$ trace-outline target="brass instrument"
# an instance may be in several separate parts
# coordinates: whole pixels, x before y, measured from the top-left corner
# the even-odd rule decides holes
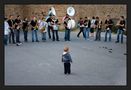
[[[46,27],[44,27],[39,31],[42,33],[45,31]]]

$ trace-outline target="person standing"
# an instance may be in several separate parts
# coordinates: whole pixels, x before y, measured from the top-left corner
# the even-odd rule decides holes
[[[64,64],[64,74],[71,74],[71,64],[72,60],[71,56],[69,52],[69,47],[64,47],[64,51],[62,55],[62,61]]]
[[[80,30],[78,34],[77,35],[78,39],[79,37],[79,36],[81,33],[82,31],[83,35],[84,39],[85,38],[84,31],[83,32],[84,26],[84,22],[83,18],[80,18],[79,22],[78,23],[78,24],[80,28]]]
[[[3,19],[5,20],[4,23],[4,44],[7,45],[8,43],[7,44],[9,35],[10,32],[9,25],[7,21],[7,18]]]
[[[15,20],[15,26],[16,38],[16,45],[18,46],[22,44],[20,40],[20,33],[21,25],[22,21],[20,20],[20,16],[19,14]]]
[[[48,27],[47,21],[46,23],[45,20],[43,16],[42,16],[40,20],[39,21],[39,29],[41,33],[42,37],[42,41],[46,41],[46,34]]]
[[[84,32],[83,30],[85,38],[85,39],[89,39],[90,28],[91,22],[89,18],[87,20],[87,17],[85,17],[84,24]]]
[[[9,25],[10,32],[9,37],[9,43],[11,43],[11,39],[12,39],[12,43],[15,44],[15,39],[13,38],[15,38],[14,25],[13,15],[10,15],[8,21],[7,21]]]
[[[53,15],[52,24],[53,30],[52,31],[52,35],[53,39],[51,40],[55,41],[55,40],[59,41],[58,28],[58,24],[59,26],[58,22],[59,22],[57,18],[54,16]],[[55,38],[55,36],[56,36],[56,37]]]
[[[34,18],[32,19],[30,25],[31,23],[32,29],[31,27],[32,33],[32,42],[34,42],[34,37],[36,40],[36,42],[39,42],[37,33],[38,31],[38,23],[36,17],[32,17]]]
[[[48,24],[48,35],[49,39],[51,39],[51,35],[52,25],[51,27],[52,17],[54,15],[50,14],[48,19],[46,21]]]
[[[28,17],[25,17],[22,24],[23,24],[22,27],[24,34],[24,41],[27,42],[28,42],[28,30],[29,22],[27,18]]]
[[[68,25],[68,21],[71,20],[68,14],[67,13],[65,19],[64,17],[64,21],[65,33],[65,39],[64,37],[65,41],[70,41],[70,35],[71,29]]]
[[[106,27],[105,38],[105,43],[107,40],[107,34],[109,34],[109,41],[111,41],[111,36],[112,30],[113,22],[110,16],[111,15],[107,15],[107,18],[105,22]]]
[[[94,31],[96,27],[95,22],[96,20],[94,16],[93,15],[91,22],[91,27],[90,31],[91,33],[91,37],[94,37]]]
[[[98,41],[96,40],[100,41],[101,39],[101,33],[102,25],[102,21],[98,18],[100,17],[96,17],[96,23],[95,21],[96,29],[96,36],[95,41]]]
[[[119,38],[121,41],[122,44],[123,42],[123,36],[125,28],[125,23],[124,16],[120,16],[120,19],[117,24],[118,28],[117,33],[117,39],[116,43],[119,43]]]

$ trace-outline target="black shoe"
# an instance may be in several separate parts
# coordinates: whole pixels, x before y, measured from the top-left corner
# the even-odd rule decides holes
[[[36,42],[39,42],[39,40],[36,40]]]
[[[61,40],[56,40],[59,41]]]
[[[16,44],[14,41],[13,44]]]
[[[34,40],[31,41],[34,42]]]
[[[114,42],[117,43],[119,43],[119,41]]]

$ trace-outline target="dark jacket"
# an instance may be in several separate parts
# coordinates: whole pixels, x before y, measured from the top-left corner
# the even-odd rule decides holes
[[[71,55],[67,52],[68,53],[63,54],[62,57],[62,62],[67,63],[73,62],[72,61]]]

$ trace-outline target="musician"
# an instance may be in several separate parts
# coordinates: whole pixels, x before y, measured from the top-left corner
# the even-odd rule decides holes
[[[55,39],[58,41],[59,41],[58,28],[59,23],[57,22],[59,22],[57,18],[53,15],[52,24],[53,30],[52,31],[52,35],[53,39],[51,40],[55,41]],[[57,37],[55,37],[55,36],[56,36]]]
[[[71,30],[69,26],[68,25],[68,21],[71,20],[68,14],[66,14],[66,16],[64,20],[65,32],[65,39],[64,37],[65,41],[70,41],[70,34]]]
[[[20,20],[20,16],[19,14],[15,20],[15,25],[16,37],[16,45],[18,46],[22,44],[20,41],[20,33],[21,25],[22,21]]]
[[[46,21],[45,20],[45,19],[43,15],[39,21],[39,29],[41,33],[42,37],[42,41],[46,41],[46,34],[48,27],[48,25]]]
[[[52,25],[51,27],[52,17],[54,15],[50,14],[49,18],[45,21],[48,23],[48,33],[49,39],[51,39],[51,35]]]
[[[96,40],[100,41],[101,39],[101,33],[102,25],[102,21],[98,18],[100,17],[96,17],[96,23],[95,21],[96,29],[96,36],[95,41],[98,41]]]
[[[23,21],[22,25],[23,23],[22,27],[24,34],[24,41],[27,42],[28,42],[28,37],[27,39],[28,35],[28,32],[29,22],[26,16],[23,20]]]
[[[4,19],[4,44],[7,45],[8,43],[7,44],[9,35],[10,32],[9,25],[7,21],[9,19],[5,18]]]
[[[107,19],[105,21],[106,28],[105,37],[105,43],[107,40],[107,34],[109,34],[109,41],[111,41],[111,36],[112,30],[113,22],[110,16],[111,15],[107,15]]]
[[[91,30],[90,28],[91,37],[94,37],[94,31],[96,27],[95,22],[96,20],[94,16],[93,15],[91,22]]]
[[[14,24],[13,15],[10,15],[8,21],[7,21],[9,25],[10,32],[9,37],[9,43],[11,43],[11,37],[12,39],[12,43],[15,44],[15,39],[14,38],[15,34],[14,29]]]
[[[79,22],[78,20],[78,24],[80,28],[79,34],[78,32],[77,36],[79,39],[79,35],[81,34],[82,31],[83,35],[84,39],[85,38],[84,31],[83,32],[84,26],[84,22],[83,18],[80,18]]]
[[[125,23],[124,16],[120,16],[120,18],[117,24],[118,28],[117,33],[117,39],[116,43],[119,43],[119,40],[121,36],[121,43],[123,43],[123,36],[125,29]]]
[[[84,32],[85,39],[89,39],[90,28],[91,22],[89,18],[85,17],[84,24],[84,28],[83,32]]]
[[[36,18],[37,17],[33,17],[30,24],[31,24],[32,28],[31,27],[32,33],[32,42],[34,42],[34,37],[36,40],[36,42],[39,42],[37,34],[38,30],[38,22]]]

